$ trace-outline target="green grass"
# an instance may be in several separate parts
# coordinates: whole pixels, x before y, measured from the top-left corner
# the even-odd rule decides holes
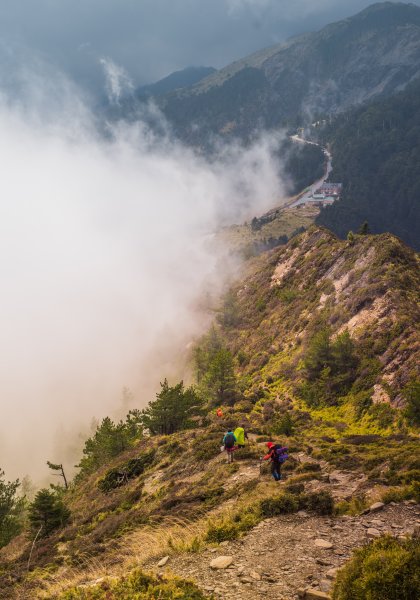
[[[210,597],[204,595],[192,582],[176,578],[159,578],[146,574],[140,570],[135,570],[131,574],[116,581],[109,579],[98,584],[88,587],[75,587],[68,590],[61,594],[58,598],[55,596],[50,598],[50,600],[84,600],[205,600]]]
[[[389,536],[385,536],[365,546],[356,550],[351,560],[338,573],[332,596],[334,600],[417,600],[420,587],[420,544],[418,538],[413,538],[405,540],[398,540]]]

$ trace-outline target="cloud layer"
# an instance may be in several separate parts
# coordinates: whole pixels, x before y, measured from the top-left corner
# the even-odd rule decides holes
[[[0,428],[0,465],[10,477],[43,474],[46,460],[67,461],[68,439],[74,443],[74,432],[87,428],[93,416],[113,415],[120,405],[123,386],[133,390],[137,406],[143,406],[152,398],[160,379],[182,375],[187,344],[207,326],[208,320],[201,307],[205,292],[217,293],[223,283],[222,252],[211,246],[211,235],[218,226],[259,212],[275,203],[283,192],[272,157],[274,138],[262,138],[246,151],[234,147],[222,149],[220,161],[209,163],[167,137],[158,140],[142,124],[117,126],[106,139],[96,134],[92,116],[64,79],[42,83],[42,75],[31,78],[25,90],[26,103],[15,108],[5,101],[0,105],[0,158],[2,173],[0,180],[0,271],[2,277],[0,359],[0,393],[2,401]],[[48,110],[50,96],[62,99],[62,113],[55,101]]]

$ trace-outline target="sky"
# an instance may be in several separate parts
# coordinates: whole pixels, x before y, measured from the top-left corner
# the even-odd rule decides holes
[[[318,29],[330,22],[352,15],[371,4],[368,0],[256,0],[3,0],[0,4],[0,59],[10,64],[26,55],[32,59],[36,56],[67,74],[85,88],[98,94],[104,83],[101,65],[103,60],[110,61],[125,71],[135,86],[155,81],[178,69],[193,65],[222,67],[259,49],[279,42],[295,34]]]

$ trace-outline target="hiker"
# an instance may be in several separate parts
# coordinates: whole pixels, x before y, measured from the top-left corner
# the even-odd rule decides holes
[[[235,429],[234,434],[235,437],[237,442],[237,447],[240,448],[244,448],[245,446],[245,439],[249,440],[248,439],[248,436],[243,427],[240,426]]]
[[[221,408],[218,408],[216,412],[216,414],[219,418],[223,417],[223,413]]]
[[[267,442],[266,445],[269,451],[261,460],[271,460],[271,472],[273,477],[275,481],[280,481],[282,477],[280,472],[281,466],[285,460],[289,457],[287,453],[288,449],[272,442]]]
[[[232,464],[233,460],[233,453],[236,448],[235,446],[236,438],[232,430],[232,428],[229,428],[223,439],[223,445],[227,454],[227,462]]]

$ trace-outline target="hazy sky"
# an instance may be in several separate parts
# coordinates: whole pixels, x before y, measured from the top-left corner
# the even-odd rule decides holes
[[[175,70],[191,65],[213,66],[219,68],[258,49],[279,42],[294,34],[317,29],[330,22],[352,15],[370,4],[369,0],[90,0],[2,0],[0,4],[0,41],[3,59],[12,60],[16,55],[41,53],[45,62],[53,63],[85,85],[98,89],[102,81],[100,59],[106,58],[125,68],[137,85],[156,80]]]

